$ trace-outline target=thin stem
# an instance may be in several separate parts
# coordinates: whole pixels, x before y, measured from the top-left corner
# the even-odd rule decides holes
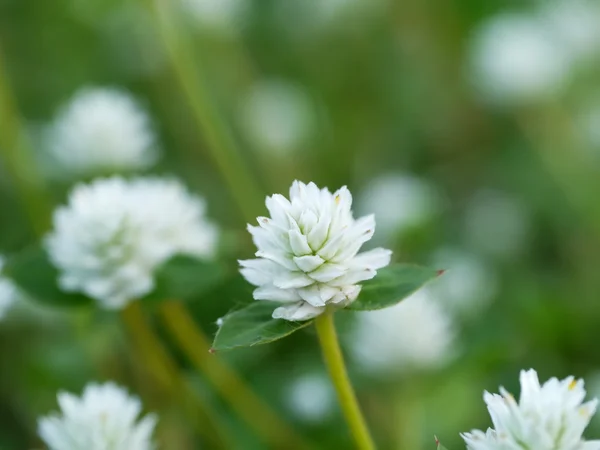
[[[237,374],[237,373],[219,359],[217,355],[211,355],[210,351],[211,347],[208,339],[191,318],[186,309],[180,302],[170,301],[162,304],[161,311],[165,323],[170,333],[181,349],[195,366],[211,383],[242,419],[250,425],[270,448],[290,448],[307,449],[311,447],[266,404],[261,400]]]
[[[358,449],[363,450],[373,450],[375,447],[364,418],[361,412],[356,396],[349,379],[335,329],[332,312],[326,312],[316,318],[315,323],[324,359],[328,369],[331,378],[336,390],[341,407],[352,434],[354,438]]]
[[[176,397],[184,406],[196,425],[200,434],[206,439],[207,444],[211,444],[209,448],[230,448],[226,432],[220,425],[211,412],[198,401],[192,404],[194,394],[180,375],[177,365],[170,356],[162,343],[148,323],[146,318],[138,302],[132,302],[122,312],[122,318],[150,372],[163,386],[167,392],[174,393]]]
[[[166,0],[147,0],[152,4],[154,20],[186,98],[192,113],[205,140],[210,154],[228,185],[235,201],[246,220],[253,220],[260,208],[261,192],[252,174],[248,169],[248,165],[243,159],[229,127],[222,119],[211,97],[209,87],[203,74],[198,70],[191,47],[181,32],[181,25],[177,21],[172,6],[173,2]]]

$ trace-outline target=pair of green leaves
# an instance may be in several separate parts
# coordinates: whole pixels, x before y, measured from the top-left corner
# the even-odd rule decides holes
[[[58,284],[59,272],[49,260],[47,254],[42,247],[36,246],[15,255],[8,261],[4,271],[25,294],[40,303],[55,307],[77,307],[93,305],[93,300],[82,294],[67,293],[61,289]],[[141,300],[148,302],[154,302],[173,299],[186,300],[196,298],[223,281],[226,274],[225,268],[216,262],[201,260],[186,255],[177,255],[160,266],[155,273],[155,289]]]
[[[294,322],[278,319],[273,319],[271,315],[277,305],[269,301],[255,301],[244,307],[225,316],[215,338],[213,345],[214,350],[228,350],[238,347],[250,346],[269,343],[282,338],[300,329],[310,325],[311,321]],[[379,270],[376,277],[363,283],[361,292],[356,301],[349,305],[346,309],[357,311],[367,311],[387,308],[396,304],[413,293],[439,274],[437,270],[406,264],[396,264]]]

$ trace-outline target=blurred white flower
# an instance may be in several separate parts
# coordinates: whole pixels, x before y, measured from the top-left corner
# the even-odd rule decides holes
[[[184,11],[195,24],[199,27],[213,33],[230,36],[238,33],[243,23],[244,16],[247,12],[248,4],[242,0],[181,0]]]
[[[82,176],[114,170],[133,170],[149,168],[156,161],[158,154],[155,139],[150,120],[146,112],[127,92],[115,89],[103,88],[87,88],[77,92],[71,101],[63,107],[48,130],[47,141],[51,161],[63,175]]]
[[[414,370],[438,369],[450,361],[455,353],[454,347],[456,335],[455,326],[451,317],[437,302],[433,301],[426,289],[422,289],[396,305],[382,310],[357,313],[355,328],[348,336],[348,346],[355,360],[369,372],[386,374]]]
[[[497,257],[508,258],[517,256],[526,249],[530,227],[530,219],[527,209],[519,200],[499,191],[485,190],[479,192],[470,200],[465,213],[465,238],[475,249]]]
[[[59,285],[67,292],[82,292],[100,302],[103,307],[113,309],[122,307],[128,302],[151,292],[154,286],[153,272],[158,265],[177,254],[187,254],[200,257],[211,256],[216,248],[217,229],[205,219],[205,205],[203,200],[191,194],[177,181],[150,177],[128,180],[118,177],[113,177],[75,186],[70,196],[68,205],[59,208],[54,215],[54,229],[45,242],[51,260],[60,271]]]
[[[490,302],[497,292],[498,282],[496,275],[486,263],[477,257],[460,250],[449,248],[442,248],[433,254],[433,263],[436,268],[445,270],[443,276],[438,277],[426,286],[432,296],[442,304],[463,315],[474,315]]]
[[[137,420],[143,408],[138,398],[129,396],[125,390],[112,383],[100,385],[92,383],[87,385],[81,397],[61,391],[57,396],[61,412],[44,417],[39,420],[38,433],[50,450],[151,450],[156,448],[152,441],[152,434],[156,424],[156,416],[149,415]]]
[[[278,153],[285,154],[298,149],[307,142],[314,129],[315,112],[308,96],[302,89],[292,84],[281,81],[264,81],[255,85],[243,101],[240,108],[240,115],[242,127],[249,139],[257,149],[270,153]]]
[[[553,377],[541,386],[535,370],[521,371],[520,378],[521,390],[520,399],[518,403],[512,395],[500,387],[500,395],[485,392],[484,396],[494,427],[485,433],[477,430],[462,435],[468,450],[512,450],[524,449],[547,450],[595,450],[600,448],[600,441],[583,441],[582,435],[591,418],[596,413],[597,399],[582,404],[586,394],[583,381],[569,377],[561,381]]]
[[[440,208],[440,198],[434,186],[422,179],[410,175],[394,174],[389,174],[377,178],[367,185],[357,198],[357,212],[371,211],[376,217],[378,226],[378,236],[374,238],[376,242],[390,242],[396,234],[408,229],[421,225],[433,218]]]
[[[561,89],[569,72],[569,58],[557,41],[555,34],[545,21],[534,15],[505,14],[494,17],[482,25],[474,34],[470,50],[471,78],[485,99],[494,103],[504,105],[522,104],[543,99],[553,95]]]
[[[289,408],[294,415],[305,422],[320,422],[332,413],[335,403],[335,394],[329,380],[324,374],[312,373],[299,376],[287,386],[287,401]]]
[[[2,271],[5,263],[4,257],[0,255],[0,320],[4,317],[7,311],[16,300],[17,296],[17,289],[13,282],[7,278],[2,275]]]
[[[570,59],[573,64],[583,63],[587,60],[600,57],[600,4],[593,0],[553,0],[544,4],[544,8],[541,12],[551,28],[559,44],[563,47],[563,51]]]
[[[324,312],[327,305],[346,306],[357,298],[361,288],[358,283],[373,278],[377,270],[389,264],[392,251],[380,248],[358,254],[360,247],[372,237],[375,230],[375,220],[373,214],[355,220],[351,210],[352,198],[348,189],[344,186],[333,194],[326,188],[320,189],[313,183],[305,184],[295,180],[290,189],[290,201],[279,193],[267,198],[265,202],[272,218],[258,217],[258,226],[247,226],[258,249],[256,253],[257,259],[241,261],[241,272],[248,282],[258,287],[253,294],[255,299],[286,303],[274,310],[273,317],[294,321],[308,320]]]

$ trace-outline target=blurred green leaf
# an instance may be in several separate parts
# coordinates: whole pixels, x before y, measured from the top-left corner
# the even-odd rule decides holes
[[[279,305],[269,301],[256,301],[243,308],[228,314],[223,318],[223,322],[217,332],[213,345],[213,350],[229,350],[238,347],[250,346],[270,343],[287,336],[296,331],[309,325],[313,321],[293,322],[285,320],[272,318],[273,310]]]
[[[41,246],[37,245],[12,256],[8,261],[4,271],[7,277],[11,278],[22,291],[34,300],[47,305],[57,307],[66,307],[91,305],[93,301],[84,295],[64,292],[59,287],[57,282],[58,278],[58,270],[51,264],[45,251]]]
[[[357,300],[348,306],[348,309],[360,311],[378,310],[392,306],[409,296],[420,288],[429,281],[438,276],[439,272],[433,269],[405,264],[396,264],[377,271],[376,277],[363,283],[363,287]]]
[[[161,265],[155,273],[156,288],[141,300],[150,301],[177,300],[190,300],[198,297],[217,286],[225,280],[226,270],[224,266],[218,262],[200,259],[185,255],[176,255]]]

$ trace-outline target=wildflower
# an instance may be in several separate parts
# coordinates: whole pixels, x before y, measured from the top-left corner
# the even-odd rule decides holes
[[[190,194],[178,181],[150,177],[133,179],[129,181],[117,176],[76,186],[70,196],[68,205],[59,208],[54,215],[54,229],[45,242],[51,260],[60,271],[59,284],[67,292],[81,292],[99,301],[104,308],[119,309],[130,301],[151,292],[154,286],[153,272],[162,263],[176,254],[186,254],[199,257],[209,257],[214,253],[217,236],[217,229],[206,220],[204,200]]]
[[[92,383],[86,386],[81,397],[61,391],[57,396],[61,412],[44,417],[39,420],[38,433],[50,450],[152,450],[156,447],[152,442],[152,435],[157,419],[152,414],[138,420],[142,407],[138,398],[130,396],[123,388],[111,383],[101,385]]]
[[[148,115],[138,103],[127,92],[116,89],[104,88],[86,88],[76,93],[70,103],[64,106],[51,126],[48,135],[48,148],[54,163],[60,166],[61,171],[78,176],[100,173],[112,170],[132,170],[148,168],[156,161],[158,154],[154,135]]]
[[[521,371],[520,377],[521,391],[519,402],[501,386],[499,395],[485,392],[484,397],[495,428],[484,432],[477,430],[462,435],[468,450],[517,450],[521,449],[552,450],[591,450],[600,448],[600,440],[586,441],[582,438],[583,431],[596,411],[597,399],[583,403],[586,394],[583,381],[569,377],[560,381],[553,377],[541,386],[535,370]]]
[[[242,274],[249,282],[258,287],[254,291],[254,299],[285,303],[273,311],[273,317],[294,321],[308,320],[323,313],[328,305],[345,306],[356,300],[361,288],[359,282],[374,278],[377,270],[389,264],[392,251],[380,248],[358,254],[362,245],[372,237],[375,229],[374,215],[365,216],[355,221],[351,210],[352,198],[346,186],[331,194],[327,188],[321,190],[313,183],[305,184],[295,180],[290,189],[290,200],[279,194],[267,198],[266,205],[272,217],[258,217],[258,226],[247,226],[258,249],[256,259],[240,261]]]
[[[382,374],[413,370],[435,369],[441,367],[450,360],[453,355],[456,333],[455,327],[451,317],[440,305],[431,299],[427,290],[420,290],[400,303],[384,310],[357,313],[355,327],[348,340],[349,348],[354,357],[368,372]]]

